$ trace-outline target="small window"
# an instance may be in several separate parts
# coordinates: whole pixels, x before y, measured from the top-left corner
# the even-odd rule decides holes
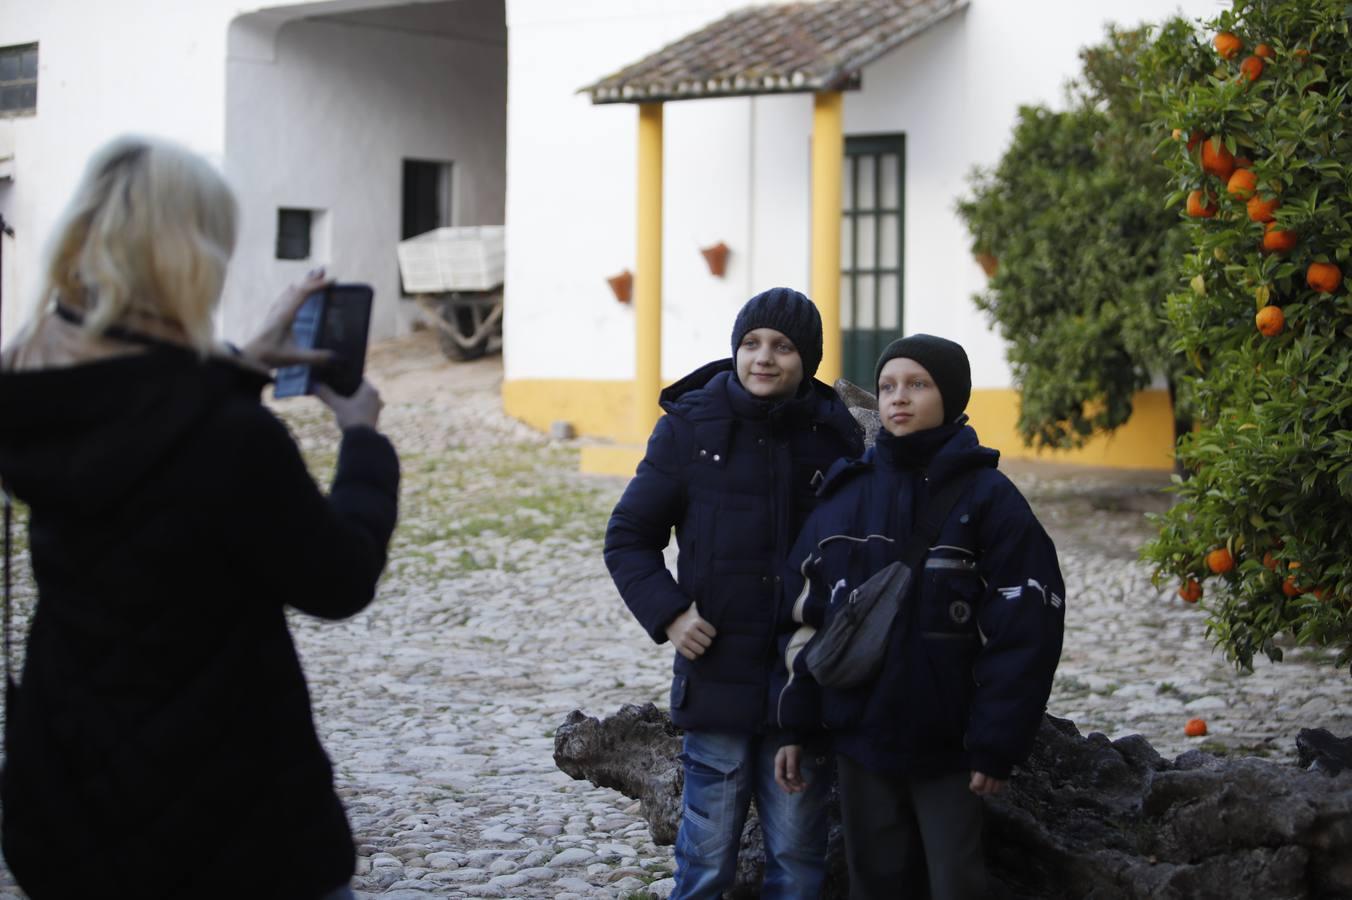
[[[440,227],[452,225],[452,174],[453,166],[452,162],[405,159],[403,163],[403,197],[401,239],[408,239]]]
[[[38,55],[38,44],[0,47],[0,117],[36,113]]]
[[[297,260],[310,259],[311,253],[312,211],[307,209],[279,208],[278,215],[276,259]]]

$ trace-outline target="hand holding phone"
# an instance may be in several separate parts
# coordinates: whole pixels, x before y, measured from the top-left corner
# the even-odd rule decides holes
[[[362,284],[330,284],[309,295],[297,312],[291,326],[292,339],[297,348],[332,351],[332,361],[324,366],[302,365],[288,366],[277,371],[273,397],[280,398],[314,393],[316,383],[326,384],[341,396],[351,396],[362,385],[373,293],[372,287]]]

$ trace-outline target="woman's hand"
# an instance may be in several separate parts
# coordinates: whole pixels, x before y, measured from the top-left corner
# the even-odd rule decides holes
[[[351,396],[345,397],[332,390],[327,384],[316,383],[313,389],[316,396],[333,411],[340,430],[360,426],[377,427],[379,415],[383,407],[383,402],[378,392],[369,382],[363,380],[359,387]]]
[[[694,603],[665,627],[665,633],[677,651],[683,656],[692,661],[703,655],[716,636],[716,628],[700,616]]]
[[[801,771],[802,746],[794,744],[781,746],[778,750],[775,757],[775,780],[781,789],[790,794],[802,792],[810,785],[802,776]]]
[[[1004,789],[1008,780],[998,779],[980,772],[972,771],[969,786],[970,791],[979,796],[994,796]]]
[[[289,286],[270,307],[261,330],[240,349],[247,359],[270,370],[285,366],[300,364],[322,366],[332,361],[332,351],[320,350],[302,350],[290,342],[290,329],[297,312],[308,296],[332,283],[333,279],[327,278],[322,267],[310,271],[302,282]]]

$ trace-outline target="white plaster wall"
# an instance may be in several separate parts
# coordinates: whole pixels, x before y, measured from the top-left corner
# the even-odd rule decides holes
[[[506,373],[508,378],[631,379],[634,341],[632,311],[613,301],[603,278],[634,264],[636,111],[633,105],[595,106],[573,92],[744,3],[596,0],[559,5],[548,0],[509,0],[509,225]],[[949,334],[967,344],[977,387],[1009,386],[1003,343],[970,301],[985,282],[968,249],[969,238],[954,209],[973,167],[993,165],[1005,149],[1019,104],[1062,105],[1064,83],[1079,72],[1079,48],[1101,40],[1105,23],[1157,22],[1178,11],[1193,18],[1214,15],[1225,0],[1141,0],[1128,10],[1107,0],[971,0],[970,6],[864,69],[862,90],[845,95],[845,134],[906,133],[905,329]],[[803,95],[666,104],[663,376],[669,379],[726,350],[727,329],[739,303],[756,290],[782,283],[806,289],[809,275],[811,97]],[[722,283],[708,277],[691,242],[722,239],[733,248],[730,272]]]
[[[489,42],[457,40],[328,22],[295,21],[280,28],[272,55],[240,54],[230,60],[226,104],[226,169],[241,198],[241,236],[223,306],[225,334],[247,333],[280,288],[321,263],[339,280],[368,282],[375,287],[372,338],[391,336],[400,329],[401,299],[395,244],[400,240],[403,158],[453,161],[453,225],[501,224],[504,218],[506,47]],[[313,245],[311,260],[275,260],[276,219],[279,206],[326,210],[328,247]]]
[[[547,0],[508,0],[509,62],[507,219],[508,223],[505,369],[507,378],[628,379],[634,374],[634,310],[616,302],[605,279],[635,265],[637,106],[627,104],[594,106],[576,90],[746,3],[742,0],[587,0],[562,4]],[[673,378],[717,355],[727,355],[731,319],[755,279],[747,275],[755,254],[749,242],[750,207],[751,100],[735,98],[665,106],[663,376]],[[711,277],[697,249],[720,240],[733,249],[726,278]]]
[[[4,333],[9,336],[30,311],[40,285],[42,257],[51,232],[92,151],[116,135],[134,131],[175,139],[219,163],[222,149],[224,67],[226,26],[239,3],[222,0],[136,0],[117,4],[84,0],[5,0],[0,5],[0,46],[39,42],[38,114],[12,120],[15,153],[13,182],[0,195],[0,209],[17,233],[5,246]]]
[[[0,46],[39,42],[38,110],[35,116],[0,121],[11,133],[15,152],[13,181],[0,182],[0,210],[17,232],[4,246],[4,335],[11,335],[28,313],[39,289],[46,243],[91,153],[112,137],[133,131],[176,140],[224,167],[241,195],[246,231],[227,286],[224,335],[238,338],[252,332],[259,310],[293,274],[270,264],[273,221],[268,221],[267,257],[256,257],[262,178],[307,185],[315,169],[310,160],[335,155],[331,146],[318,153],[315,146],[336,136],[332,123],[340,121],[357,146],[377,145],[385,155],[362,171],[351,165],[335,173],[344,183],[330,186],[367,208],[368,231],[351,230],[349,215],[333,215],[333,248],[376,248],[382,240],[398,240],[399,168],[385,152],[389,141],[367,133],[397,126],[409,131],[407,156],[456,159],[447,150],[462,151],[463,173],[476,173],[456,184],[462,222],[502,222],[505,48],[474,44],[448,49],[448,42],[382,31],[385,39],[361,45],[356,60],[365,64],[369,53],[388,63],[362,86],[346,85],[347,105],[332,99],[334,77],[299,105],[295,119],[279,122],[268,95],[254,95],[244,108],[268,125],[251,130],[258,143],[240,148],[241,165],[226,162],[226,91],[230,24],[238,17],[261,7],[241,0],[128,0],[115,4],[86,0],[5,0],[0,3]],[[270,8],[254,42],[236,54],[262,60],[274,54],[277,26],[299,17],[399,6],[402,0],[304,0]],[[383,300],[376,325],[379,335],[393,331],[394,261],[392,243],[384,249],[345,253],[339,274],[375,280]],[[353,104],[370,104],[374,96],[381,104],[379,117],[356,117],[345,112]],[[465,113],[473,132],[457,132],[459,144],[445,137],[457,113]],[[471,68],[477,78],[473,100],[462,87]],[[335,117],[319,123],[310,112],[319,104]],[[382,207],[391,195],[396,208],[392,227]],[[289,148],[304,151],[298,163],[285,156]],[[418,118],[412,126],[395,114],[405,111]],[[304,121],[310,130],[298,137],[295,123]],[[422,70],[421,81],[409,74],[416,65]],[[281,90],[282,96],[294,100],[297,91]]]
[[[968,7],[864,69],[863,90],[845,96],[846,134],[902,130],[906,135],[905,331],[945,334],[964,343],[972,362],[974,387],[1008,387],[1011,379],[1002,341],[970,299],[985,286],[985,277],[970,255],[970,237],[955,210],[956,201],[969,192],[968,177],[974,168],[994,166],[1008,145],[1019,105],[1036,104],[1064,107],[1064,84],[1080,72],[1079,49],[1102,40],[1107,22],[1129,27],[1145,22],[1159,22],[1178,12],[1191,17],[1211,16],[1228,4],[1217,0],[1141,0],[1129,9],[1096,0],[1045,0],[1013,4],[1002,0],[973,0]]]

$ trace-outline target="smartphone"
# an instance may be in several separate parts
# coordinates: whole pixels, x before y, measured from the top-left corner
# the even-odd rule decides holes
[[[333,284],[313,293],[304,301],[293,321],[291,332],[295,345],[303,349],[332,350],[334,361],[321,367],[299,365],[280,368],[275,375],[274,397],[279,398],[311,394],[316,383],[326,384],[339,394],[349,396],[357,390],[363,378],[373,294],[371,286],[364,284]]]

